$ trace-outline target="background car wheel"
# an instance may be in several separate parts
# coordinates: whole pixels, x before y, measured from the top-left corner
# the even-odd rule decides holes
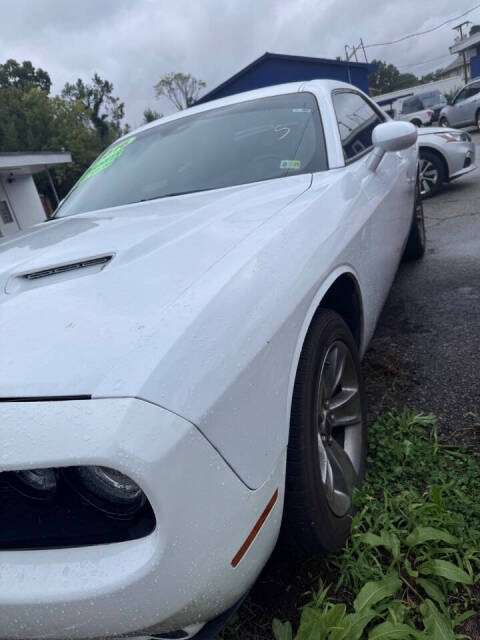
[[[420,183],[420,193],[422,198],[430,197],[436,194],[440,189],[446,178],[444,165],[441,159],[434,153],[425,149],[420,149],[420,173],[419,177]]]
[[[350,531],[353,489],[363,481],[366,463],[366,403],[357,347],[349,328],[337,313],[321,309],[317,313],[305,340],[300,359],[294,388],[288,449],[284,523],[283,533],[288,543],[309,553],[328,553],[338,550],[344,545]]]
[[[450,127],[448,120],[445,116],[442,116],[439,121],[439,126],[444,127]]]
[[[403,256],[404,260],[416,260],[421,258],[425,254],[426,246],[426,237],[424,217],[423,204],[419,188],[419,181],[417,180],[416,194],[414,206],[414,210],[412,222],[407,242]]]
[[[417,127],[421,127],[422,125],[421,121],[417,119],[415,119],[410,122]]]
[[[475,120],[477,128],[480,130],[480,109],[479,109],[476,114],[476,118]]]

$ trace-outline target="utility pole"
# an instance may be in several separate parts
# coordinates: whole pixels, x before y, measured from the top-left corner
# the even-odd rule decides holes
[[[348,61],[355,56],[355,59],[358,63],[357,50],[358,47],[355,47],[355,45],[351,45],[345,44],[346,61],[347,60]]]
[[[368,61],[364,45],[363,40],[361,37],[360,41],[360,45],[363,51],[363,53],[365,58],[365,62],[368,63]]]
[[[471,24],[470,21],[465,21],[461,23],[452,28],[452,29],[457,31],[460,35],[460,41],[464,40],[463,31],[463,27],[468,26],[466,25]],[[466,57],[465,50],[462,51],[463,63],[464,77],[465,85],[468,81],[468,70]]]
[[[360,39],[360,45],[350,45],[346,44],[344,45],[345,51],[346,61],[350,61],[351,58],[355,57],[355,61],[358,62],[358,58],[357,53],[361,48],[366,61],[368,63],[367,57],[364,44],[362,39]]]

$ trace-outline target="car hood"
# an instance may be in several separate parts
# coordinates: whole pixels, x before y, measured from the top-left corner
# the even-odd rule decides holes
[[[299,175],[255,184],[168,198],[81,214],[44,223],[0,241],[0,327],[2,338],[0,373],[0,398],[94,395],[136,395],[142,380],[128,375],[132,368],[142,371],[141,360],[149,355],[151,342],[161,342],[168,351],[176,322],[166,313],[177,300],[201,299],[213,294],[216,284],[207,280],[210,270],[241,244],[247,244],[254,253],[256,230],[310,187],[311,175]]]
[[[433,134],[444,134],[445,132],[452,131],[458,131],[447,127],[423,127],[418,129],[418,135],[419,137],[424,135]]]

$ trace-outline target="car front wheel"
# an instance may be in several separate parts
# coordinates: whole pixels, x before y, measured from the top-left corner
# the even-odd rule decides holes
[[[403,259],[408,261],[411,260],[418,260],[424,256],[426,248],[426,236],[424,216],[423,205],[419,187],[419,182],[417,179],[413,217],[404,253]]]
[[[306,338],[301,355],[294,388],[288,449],[284,523],[284,533],[289,543],[309,553],[329,553],[340,549],[347,539],[351,524],[353,491],[362,481],[365,473],[367,428],[366,421],[366,403],[357,346],[349,329],[338,313],[321,308],[317,313]]]
[[[439,126],[447,128],[450,127],[448,120],[445,116],[442,116],[439,121]]]
[[[446,178],[444,166],[441,159],[435,154],[425,149],[420,149],[420,172],[419,176],[420,182],[420,193],[423,198],[431,197],[439,191]]]

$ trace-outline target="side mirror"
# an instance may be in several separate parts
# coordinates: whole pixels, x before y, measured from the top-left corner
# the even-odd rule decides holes
[[[386,152],[399,151],[412,146],[417,142],[417,129],[413,124],[403,121],[391,121],[377,125],[374,129],[372,135],[372,141],[374,148],[369,161],[368,167],[371,171],[375,171]]]

